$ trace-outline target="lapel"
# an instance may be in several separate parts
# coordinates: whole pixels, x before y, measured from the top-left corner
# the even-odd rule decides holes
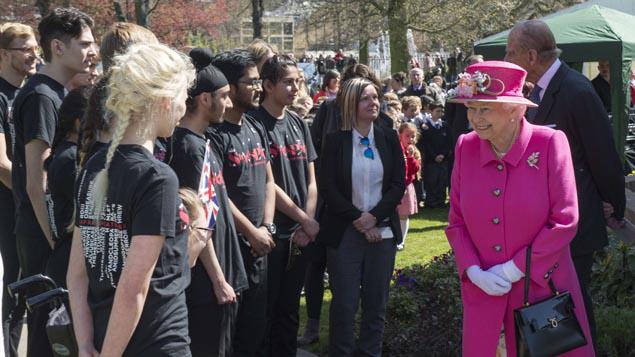
[[[549,121],[551,109],[555,103],[557,94],[560,90],[561,84],[569,67],[563,62],[562,62],[548,86],[537,110],[533,123],[536,125],[554,124],[553,118]]]
[[[342,139],[342,166],[340,169],[344,176],[343,178],[344,188],[344,192],[348,193],[349,197],[348,198],[352,197],[352,131],[339,131]]]
[[[375,144],[381,160],[383,167],[383,183],[387,182],[386,178],[388,173],[391,171],[390,166],[391,168],[392,158],[388,156],[390,156],[388,145],[384,134],[384,130],[377,125],[373,125]]]

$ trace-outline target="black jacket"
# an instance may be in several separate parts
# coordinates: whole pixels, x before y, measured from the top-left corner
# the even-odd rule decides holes
[[[600,99],[588,79],[581,74],[562,63],[546,89],[533,122],[533,124],[554,126],[566,134],[570,145],[575,173],[578,198],[579,212],[578,232],[571,245],[572,255],[577,256],[590,253],[607,245],[608,241],[602,201],[610,203],[614,208],[614,216],[619,219],[623,218],[625,207],[625,182],[620,159],[616,149],[610,124],[606,112]]]
[[[324,142],[319,181],[319,191],[325,202],[325,208],[320,218],[320,232],[318,236],[318,241],[327,246],[338,247],[345,231],[352,222],[361,216],[362,212],[352,204],[352,186],[354,178],[352,172],[352,131],[337,131],[329,134]],[[394,242],[398,244],[402,241],[402,236],[399,219],[396,209],[404,194],[405,186],[405,165],[402,151],[397,134],[392,130],[387,130],[378,125],[374,125],[374,137],[384,170],[382,188],[382,198],[376,206],[369,211],[380,223],[389,217],[394,238]]]

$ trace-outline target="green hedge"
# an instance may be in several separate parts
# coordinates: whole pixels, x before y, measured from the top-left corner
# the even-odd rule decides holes
[[[441,356],[460,355],[461,337],[462,309],[460,293],[460,287],[453,254],[449,253],[436,257],[426,265],[416,265],[395,271],[387,309],[387,319],[384,337],[384,356],[404,357],[413,356]]]

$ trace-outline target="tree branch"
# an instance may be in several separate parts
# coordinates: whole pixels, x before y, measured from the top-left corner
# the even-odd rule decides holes
[[[147,16],[149,16],[158,6],[161,0],[155,0],[155,2],[153,6],[147,11]]]

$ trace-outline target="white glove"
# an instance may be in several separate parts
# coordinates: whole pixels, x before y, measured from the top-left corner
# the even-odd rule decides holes
[[[475,265],[469,267],[466,272],[469,279],[477,286],[487,294],[491,296],[503,296],[511,290],[511,283],[491,272],[482,270],[479,266]]]
[[[502,278],[511,283],[515,283],[525,276],[523,272],[518,269],[518,268],[513,261],[514,260],[510,260],[505,263],[496,265],[487,270],[487,271],[496,275]]]

